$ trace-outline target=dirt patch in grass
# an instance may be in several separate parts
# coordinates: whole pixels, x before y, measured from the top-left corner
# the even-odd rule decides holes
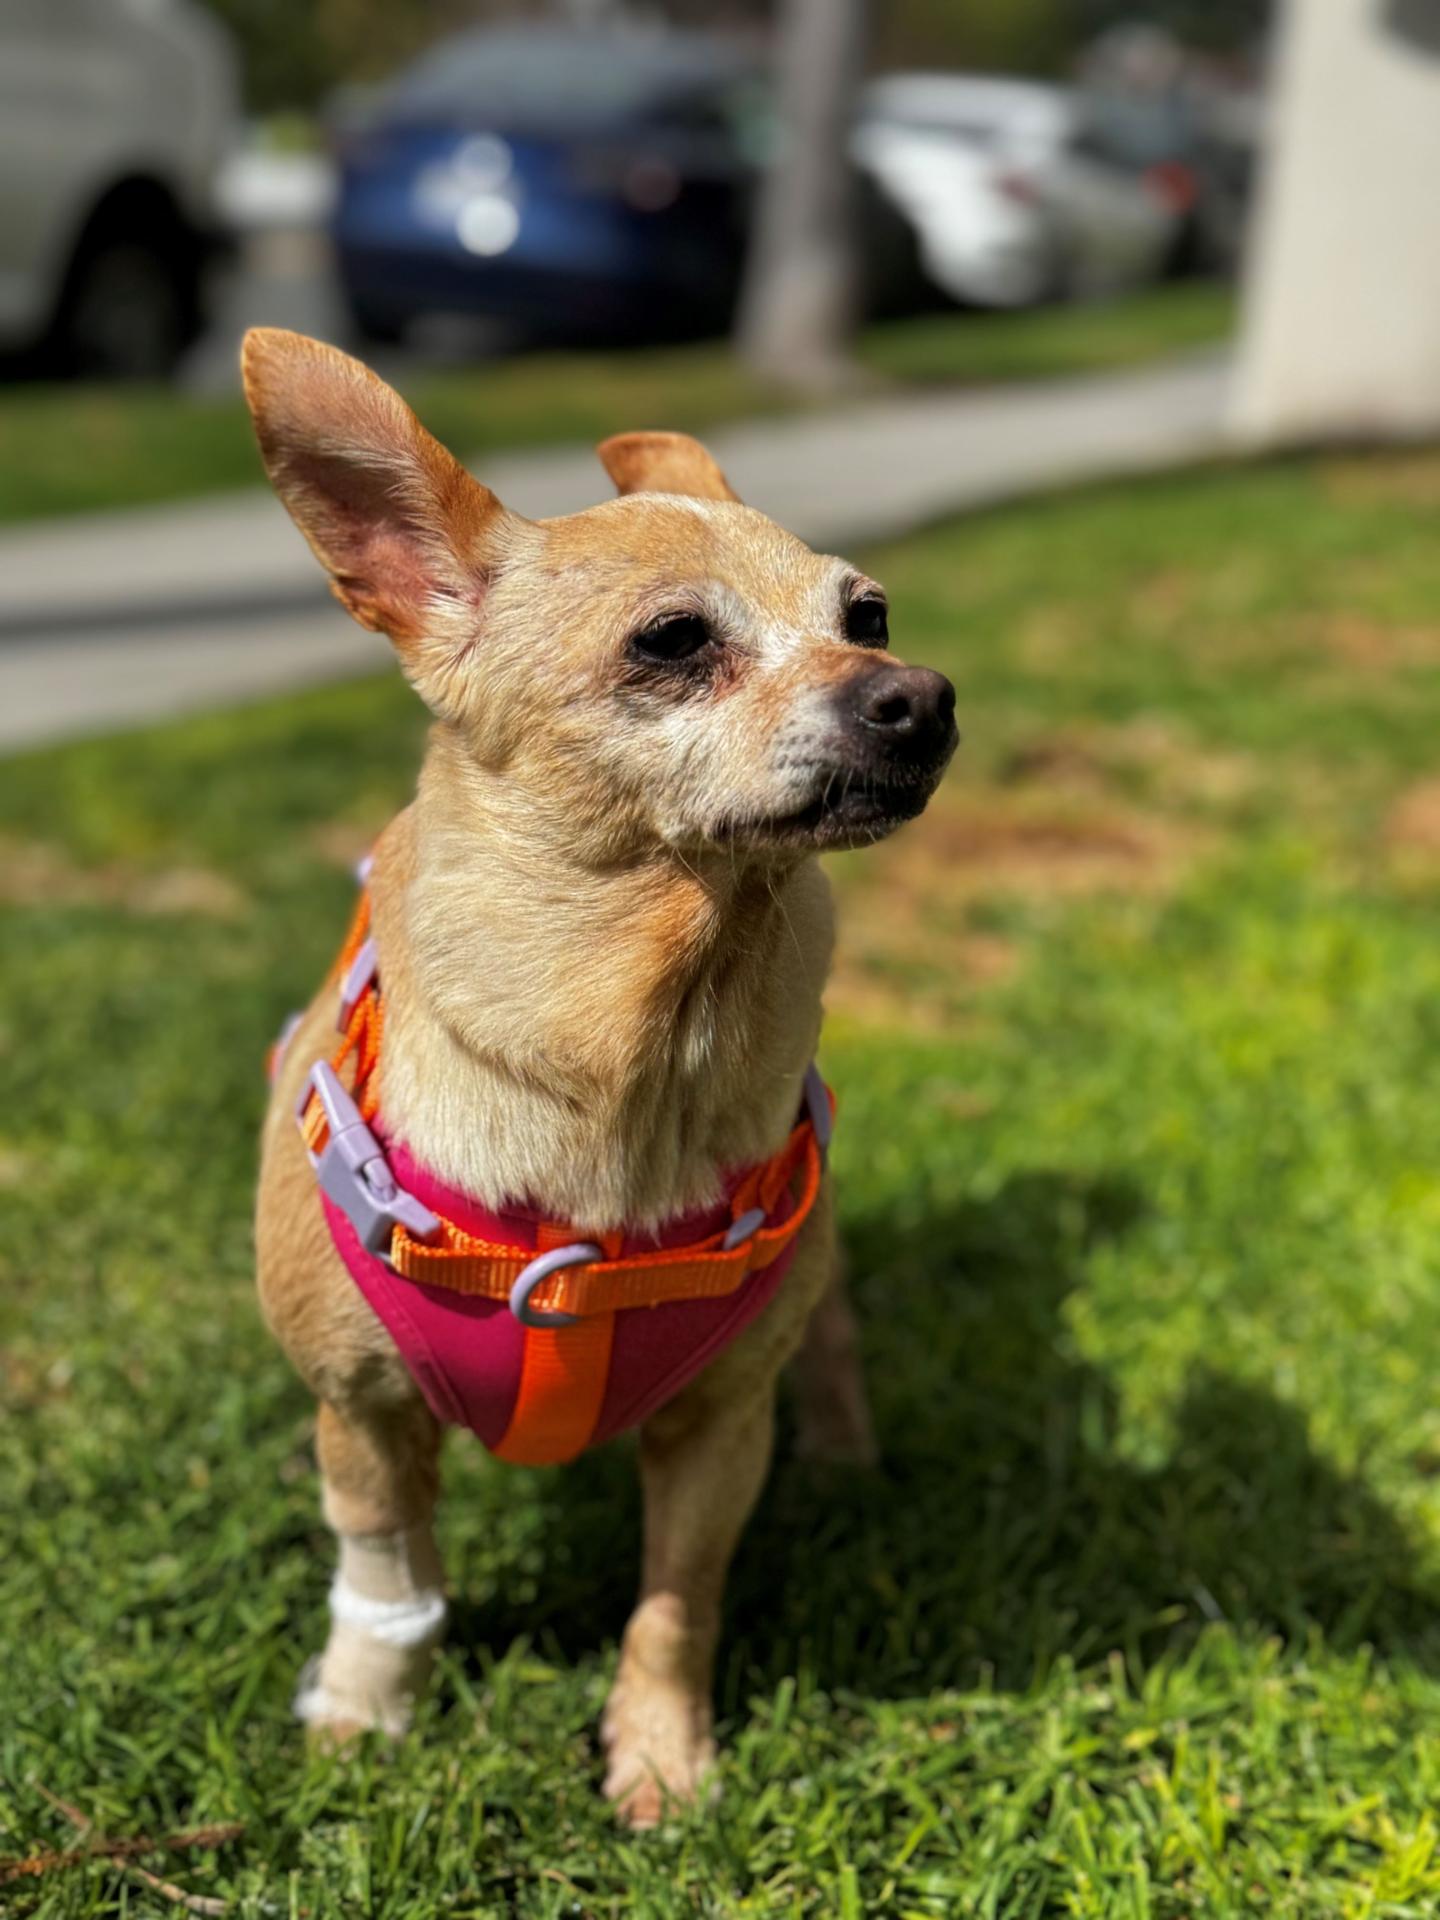
[[[1094,644],[1092,624],[1080,610],[1064,605],[1046,604],[1034,610],[1022,620],[1015,642],[1016,653],[1027,670],[1033,673],[1059,672]]]
[[[992,933],[966,931],[908,941],[898,940],[884,909],[857,908],[844,912],[836,957],[825,995],[827,1009],[864,1023],[935,1034],[955,1032],[957,1005],[985,988],[1012,978],[1022,962],[1020,944]]]
[[[1200,577],[1192,570],[1172,567],[1143,578],[1136,585],[1129,599],[1129,612],[1142,627],[1167,631],[1195,607],[1201,587]]]
[[[39,1177],[42,1169],[36,1156],[24,1152],[17,1147],[0,1142],[0,1191],[17,1191]]]
[[[1384,822],[1383,837],[1389,851],[1403,860],[1429,866],[1440,865],[1440,778],[1427,778],[1412,785],[1402,792],[1392,806]]]
[[[1388,670],[1397,667],[1432,666],[1440,662],[1440,625],[1392,626],[1354,612],[1340,611],[1316,623],[1315,636],[1319,646],[1345,665],[1362,671]]]
[[[1440,507],[1440,450],[1428,449],[1405,454],[1392,452],[1374,456],[1360,456],[1331,461],[1319,469],[1321,484],[1331,500],[1339,504],[1402,504],[1423,507]]]
[[[1139,786],[1155,790],[1158,800],[1220,806],[1246,798],[1258,785],[1261,771],[1252,756],[1205,746],[1162,719],[1145,719],[1121,726],[1044,732],[1018,744],[1001,764],[998,777],[1005,788],[1047,789],[1070,795],[1111,796]]]
[[[1063,751],[1026,749],[1018,785],[946,792],[891,845],[863,856],[844,876],[840,940],[829,997],[831,1005],[861,1019],[935,1029],[953,1025],[957,1010],[986,989],[1011,980],[1025,960],[1025,939],[983,924],[986,909],[1000,903],[1071,901],[1097,895],[1161,897],[1171,889],[1214,837],[1200,828],[1097,796],[1105,773],[1067,743]],[[1024,784],[1037,778],[1042,759],[1047,781],[1039,790]]]
[[[174,867],[149,870],[124,862],[109,862],[97,867],[80,867],[63,850],[47,843],[0,837],[0,904],[23,906],[101,906],[145,916],[197,917],[228,920],[238,918],[249,905],[248,897],[230,878],[208,868]]]
[[[905,893],[976,897],[1019,894],[1045,897],[1086,895],[1106,892],[1149,893],[1168,888],[1204,842],[1197,830],[1167,817],[1105,803],[1064,802],[1049,794],[1010,794],[979,794],[936,806],[909,833],[898,849],[893,876]]]
[[[1099,740],[1084,734],[1056,733],[1039,735],[1021,744],[1006,756],[999,769],[999,779],[1007,786],[1048,787],[1081,794],[1105,793],[1112,787],[1114,770]]]

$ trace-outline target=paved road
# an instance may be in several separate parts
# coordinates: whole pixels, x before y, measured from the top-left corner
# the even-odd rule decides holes
[[[351,624],[329,599],[307,549],[271,495],[258,491],[175,506],[129,510],[16,528],[0,534],[0,750],[84,735],[370,670],[386,658],[385,644]],[[884,399],[809,417],[739,424],[714,433],[709,440],[740,494],[816,544],[841,550],[903,531],[939,515],[1085,479],[1157,469],[1221,451],[1229,368],[1222,356],[1205,356],[1129,373],[1027,387]],[[606,484],[590,448],[567,448],[488,458],[482,476],[516,510],[533,515],[570,512],[604,497]]]

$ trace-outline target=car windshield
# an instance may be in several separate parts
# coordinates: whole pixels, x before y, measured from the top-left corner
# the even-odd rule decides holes
[[[862,118],[872,123],[886,123],[915,132],[946,137],[979,148],[990,148],[1050,132],[1063,122],[1066,111],[1060,91],[1038,86],[951,80],[939,76],[884,79],[869,87],[862,101]]]
[[[738,77],[745,69],[739,54],[721,43],[668,36],[550,32],[512,33],[483,31],[451,39],[433,48],[395,81],[385,97],[389,112],[404,119],[460,121],[510,129],[529,127],[573,130],[625,123],[687,98],[693,100]]]
[[[1096,92],[1083,98],[1082,139],[1089,149],[1122,167],[1138,170],[1187,156],[1194,146],[1194,132],[1189,115],[1167,98],[1134,97]]]

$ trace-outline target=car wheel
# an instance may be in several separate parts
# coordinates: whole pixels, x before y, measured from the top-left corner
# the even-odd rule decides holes
[[[63,372],[95,377],[138,380],[163,378],[171,374],[196,332],[199,270],[195,252],[176,227],[146,232],[125,224],[102,223],[84,237],[70,269],[49,344]]]

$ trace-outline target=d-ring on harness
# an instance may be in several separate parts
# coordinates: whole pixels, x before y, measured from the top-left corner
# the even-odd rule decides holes
[[[509,1293],[510,1312],[524,1325],[537,1328],[574,1325],[581,1315],[561,1312],[541,1313],[530,1306],[530,1295],[541,1282],[560,1269],[603,1261],[604,1250],[592,1242],[578,1242],[555,1248],[534,1258],[520,1273]],[[823,1166],[827,1158],[832,1119],[828,1092],[813,1062],[807,1069],[804,1088],[806,1107]],[[742,1213],[727,1230],[720,1245],[725,1253],[741,1249],[767,1222],[766,1208],[755,1206]]]
[[[296,1115],[337,1250],[396,1343],[438,1417],[472,1427],[501,1458],[535,1464],[564,1459],[646,1417],[697,1373],[772,1298],[819,1192],[832,1126],[832,1100],[813,1064],[806,1072],[802,1115],[781,1150],[767,1162],[731,1177],[723,1205],[645,1236],[616,1232],[583,1238],[520,1207],[496,1214],[433,1178],[383,1133],[376,1088],[384,1015],[368,892],[364,892],[334,973],[340,996],[340,1046],[310,1069],[300,1090]]]

